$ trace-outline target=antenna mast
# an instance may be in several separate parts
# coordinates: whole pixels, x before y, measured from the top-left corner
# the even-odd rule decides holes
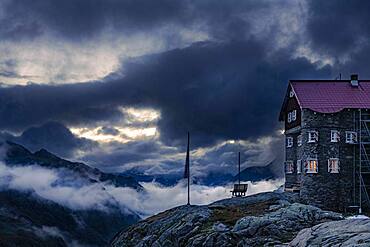
[[[238,152],[238,172],[239,170],[238,174],[239,186],[241,182],[240,175],[240,171],[241,173],[240,168],[240,152]]]

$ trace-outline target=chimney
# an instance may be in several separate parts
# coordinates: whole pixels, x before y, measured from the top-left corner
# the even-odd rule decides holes
[[[352,74],[351,77],[351,86],[354,87],[358,87],[359,85],[358,79],[358,75],[356,74]]]

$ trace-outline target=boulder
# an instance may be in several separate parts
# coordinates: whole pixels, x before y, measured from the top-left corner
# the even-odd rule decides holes
[[[298,235],[290,242],[289,246],[295,247],[318,246],[365,246],[370,246],[370,219],[348,219],[339,221],[322,223],[312,227],[304,229],[298,233]]]

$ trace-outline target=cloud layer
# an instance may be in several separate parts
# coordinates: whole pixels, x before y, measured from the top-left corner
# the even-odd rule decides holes
[[[92,184],[85,180],[72,176],[65,171],[61,170],[43,168],[36,165],[28,166],[9,167],[0,162],[0,189],[13,189],[23,191],[29,191],[34,193],[38,196],[75,210],[81,210],[94,209],[108,211],[110,205],[121,207],[124,213],[136,212],[143,216],[148,216],[173,207],[186,203],[187,193],[185,181],[181,181],[173,187],[164,187],[154,182],[146,183],[142,184],[145,190],[144,192],[139,192],[131,188],[121,187],[116,187],[109,184],[99,183]],[[207,204],[216,200],[222,199],[230,196],[229,188],[218,186],[214,187],[199,185],[193,185],[191,190],[192,200],[193,204]],[[249,193],[253,194],[264,191],[270,191],[276,189],[281,185],[282,181],[265,181],[251,185]]]

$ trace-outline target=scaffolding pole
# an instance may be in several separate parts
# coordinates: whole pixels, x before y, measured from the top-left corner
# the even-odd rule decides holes
[[[359,158],[358,156],[359,171],[359,211],[360,215],[365,207],[370,210],[370,199],[369,195],[370,189],[370,175],[369,177],[370,171],[370,160],[367,152],[370,147],[370,132],[369,128],[370,120],[370,115],[367,111],[367,109],[365,114],[360,108],[359,113],[358,130]]]
[[[359,151],[359,172],[360,176],[359,183],[359,214],[363,213],[362,212],[362,157],[361,159],[362,155],[362,133],[361,129],[362,121],[361,123],[362,117],[362,113],[360,108],[359,117],[359,124],[360,122],[359,129],[359,142],[360,146]]]

